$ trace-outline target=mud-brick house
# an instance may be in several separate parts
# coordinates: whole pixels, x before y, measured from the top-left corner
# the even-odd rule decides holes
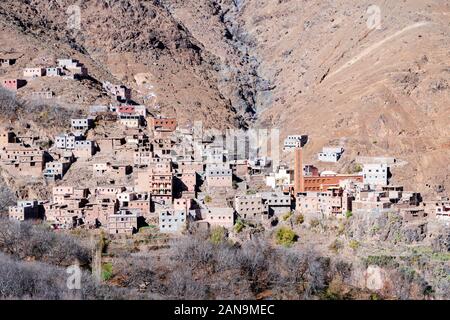
[[[139,210],[131,209],[122,209],[113,214],[109,215],[108,220],[108,233],[112,235],[123,235],[130,236],[138,231],[138,219],[141,215]]]
[[[128,208],[136,210],[139,210],[141,214],[144,218],[148,218],[150,214],[151,206],[151,195],[148,193],[136,193],[134,199],[130,200],[128,204]]]
[[[2,149],[10,144],[15,142],[15,135],[13,131],[9,130],[3,130],[1,131],[0,132],[0,149]]]
[[[52,91],[36,91],[31,93],[31,98],[36,99],[40,99],[44,100],[51,99],[54,97],[54,92]]]
[[[105,81],[104,83],[103,81],[103,89],[108,93],[114,96],[119,101],[127,101],[131,99],[131,90],[123,85],[115,85],[109,82]]]
[[[99,152],[103,154],[106,153],[111,153],[116,150],[118,149],[125,144],[125,138],[121,136],[117,135],[118,136],[105,136],[97,137],[96,140],[99,150]]]
[[[11,144],[2,149],[1,158],[1,163],[6,166],[11,174],[22,176],[26,176],[37,177],[41,176],[44,166],[45,162],[44,155],[44,151],[37,148],[31,147],[27,147],[21,144]]]
[[[94,146],[94,142],[89,140],[82,140],[78,141],[75,141],[75,145],[73,151],[74,156],[77,158],[89,158],[94,155],[95,151]]]
[[[202,213],[203,220],[207,222],[210,226],[214,226],[223,227],[229,229],[233,227],[235,219],[234,218],[234,209],[230,207],[208,207]]]
[[[16,91],[21,88],[25,86],[27,83],[27,81],[26,80],[18,79],[7,79],[2,81],[2,86],[6,89],[12,91]]]
[[[232,171],[231,169],[224,166],[223,167],[219,167],[209,168],[206,170],[206,182],[209,188],[210,187],[232,187]]]
[[[83,208],[78,206],[74,206],[70,204],[61,204],[49,203],[44,205],[45,209],[45,220],[50,224],[56,229],[71,229],[76,227],[81,224],[82,220],[83,212]]]
[[[23,76],[26,78],[35,78],[42,77],[46,75],[46,68],[36,67],[34,68],[25,68],[23,71]]]
[[[9,219],[20,221],[28,220],[33,219],[42,219],[44,210],[42,201],[33,200],[31,201],[18,201],[16,206],[10,206],[8,209],[8,213]]]
[[[98,226],[107,227],[108,221],[108,217],[113,214],[119,210],[119,201],[112,195],[97,195],[94,200],[87,204],[85,208],[83,218],[85,223],[89,226],[100,227]]]
[[[261,222],[268,218],[268,209],[267,205],[265,205],[261,195],[255,194],[257,195],[244,195],[235,197],[234,206],[237,213],[241,218],[247,221],[257,222]]]
[[[138,167],[144,166],[148,166],[152,163],[153,153],[151,147],[141,147],[134,150],[134,165]]]

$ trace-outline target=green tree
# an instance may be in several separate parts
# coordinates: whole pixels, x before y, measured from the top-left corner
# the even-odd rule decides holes
[[[102,271],[101,276],[103,281],[107,281],[111,279],[113,274],[113,268],[111,263],[106,263],[102,265]]]
[[[238,219],[235,224],[234,227],[235,232],[239,233],[244,229],[245,225],[242,220]]]
[[[282,245],[286,247],[290,247],[296,240],[297,236],[293,230],[287,227],[280,227],[277,231],[275,236],[277,244]]]

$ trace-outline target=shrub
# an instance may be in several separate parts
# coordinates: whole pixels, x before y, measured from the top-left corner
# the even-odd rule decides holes
[[[352,211],[348,210],[347,210],[345,216],[346,214],[346,218],[348,218],[352,217]]]
[[[292,245],[296,240],[297,237],[295,233],[292,229],[286,227],[282,227],[277,230],[276,235],[276,243],[283,246],[288,247]]]
[[[303,214],[300,214],[296,216],[295,222],[298,226],[299,225],[304,223],[304,218]]]
[[[355,251],[360,247],[360,243],[356,240],[350,240],[349,245],[349,247]]]
[[[378,256],[368,256],[365,260],[365,264],[367,268],[370,265],[375,265],[381,267],[398,267],[398,263],[395,256],[380,255]]]
[[[113,274],[113,268],[111,263],[106,263],[102,265],[102,271],[101,276],[103,281],[107,281],[111,279]]]
[[[215,228],[211,231],[210,240],[213,244],[219,244],[223,242],[225,238],[226,234],[225,229],[222,227],[218,227],[216,228]]]
[[[342,243],[337,239],[336,239],[329,245],[329,249],[335,253],[339,252],[339,251],[342,247]]]
[[[314,228],[318,226],[319,226],[320,223],[318,219],[317,218],[313,218],[312,220],[311,218],[310,225],[313,229]]]
[[[234,229],[236,233],[239,233],[244,229],[245,225],[242,221],[242,220],[238,219],[234,226]]]
[[[293,215],[292,211],[290,211],[288,212],[282,216],[282,220],[285,221],[286,221]]]
[[[210,203],[212,200],[211,196],[207,195],[206,195],[204,199],[205,204],[206,203]]]

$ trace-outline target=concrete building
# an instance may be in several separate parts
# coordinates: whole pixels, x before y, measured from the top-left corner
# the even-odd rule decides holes
[[[20,221],[35,219],[42,219],[42,215],[43,211],[42,202],[34,200],[30,201],[18,201],[16,206],[10,206],[8,209],[8,213],[9,219]]]
[[[229,207],[208,207],[204,213],[204,221],[208,223],[211,226],[223,227],[229,229],[233,227],[235,222],[234,215],[234,209]]]
[[[284,151],[292,151],[297,147],[302,147],[306,144],[308,140],[308,136],[306,135],[290,135],[286,137],[284,141],[283,148]]]
[[[128,115],[123,114],[119,116],[119,123],[128,128],[139,128],[141,124],[141,116],[136,114],[132,114]]]
[[[119,116],[126,115],[136,115],[140,116],[144,118],[147,116],[147,110],[145,105],[125,105],[117,107],[117,112]]]
[[[73,150],[75,147],[75,141],[80,140],[80,138],[75,136],[72,134],[62,134],[55,137],[55,144],[56,148],[61,149]]]
[[[363,183],[363,176],[357,174],[355,175],[351,174],[347,175],[343,174],[333,174],[335,173],[327,175],[321,175],[318,177],[304,177],[304,183],[305,187],[304,191],[325,191],[331,188],[339,187],[341,183],[345,182],[347,180],[353,181],[359,183]]]
[[[59,68],[61,68],[70,72],[72,74],[69,77],[73,79],[82,78],[88,76],[88,69],[81,63],[77,60],[73,59],[57,59]]]
[[[44,177],[48,180],[53,181],[60,179],[62,179],[65,174],[69,168],[70,166],[70,162],[52,161],[54,162],[50,162],[46,163],[45,168],[43,173]]]
[[[159,212],[159,231],[162,233],[177,233],[182,232],[186,228],[187,222],[187,215],[185,210],[164,209]]]
[[[176,118],[165,118],[159,117],[161,118],[152,118],[150,123],[151,125],[152,130],[157,131],[165,131],[172,132],[176,130],[177,126],[177,122]]]
[[[133,159],[134,165],[138,167],[148,166],[152,163],[153,155],[152,149],[149,145],[149,147],[140,147],[134,150]]]
[[[389,168],[386,164],[381,163],[379,164],[364,164],[363,167],[363,172],[362,172],[364,179],[364,183],[373,186],[385,186],[388,184],[388,180]]]
[[[3,55],[1,59],[0,57],[0,68],[5,68],[11,66],[15,64],[17,60],[16,58],[7,58],[4,56]]]
[[[318,160],[324,162],[330,162],[334,163],[338,161],[342,155],[344,151],[344,147],[324,147],[321,152],[318,153]]]
[[[73,130],[80,131],[85,131],[93,127],[93,119],[89,118],[81,118],[79,119],[71,119],[71,125]]]
[[[33,92],[31,93],[31,97],[32,99],[41,100],[45,100],[52,99],[54,96],[54,92],[52,91],[36,91],[38,92]]]
[[[45,69],[46,76],[51,77],[58,77],[63,75],[62,69],[59,67],[49,67]]]
[[[222,167],[208,167],[205,173],[207,186],[209,187],[232,187],[232,171],[231,169],[224,166]]]
[[[139,210],[133,209],[121,209],[113,214],[109,215],[108,220],[107,228],[110,235],[123,235],[130,236],[138,231],[138,219],[141,215]]]
[[[243,196],[235,196],[234,206],[236,213],[244,220],[254,222],[262,222],[268,218],[268,206],[264,203],[261,195],[247,195]]]
[[[36,78],[41,77],[46,75],[46,70],[47,69],[38,67],[39,68],[26,68],[23,70],[23,74],[24,78]]]
[[[269,217],[282,215],[292,210],[292,201],[290,193],[276,192],[262,192],[261,195],[264,205],[267,206]]]
[[[147,192],[151,193],[153,199],[160,201],[160,200],[164,201],[168,203],[172,201],[173,191],[173,175],[170,164],[168,166],[162,167],[153,166],[142,170],[138,172],[138,176],[136,181],[135,190],[138,192]]]
[[[21,88],[25,86],[27,83],[27,81],[26,80],[18,79],[7,79],[2,81],[2,86],[6,89],[12,91],[16,91]]]
[[[281,187],[281,188],[289,186],[293,183],[294,177],[294,171],[284,166],[280,166],[276,172],[272,173],[268,176],[266,176],[266,185],[274,189]]]

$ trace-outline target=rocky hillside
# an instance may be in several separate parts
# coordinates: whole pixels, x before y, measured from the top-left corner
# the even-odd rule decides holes
[[[342,144],[347,149],[340,164],[335,167],[319,164],[320,168],[347,171],[356,155],[393,156],[405,161],[405,166],[394,169],[394,181],[430,194],[450,188],[450,105],[450,30],[450,7],[447,0],[415,0],[380,2],[376,8],[371,1],[342,0],[338,1],[274,0],[162,0],[158,1],[116,0],[88,0],[79,3],[80,29],[72,26],[76,11],[69,0],[37,1],[17,0],[4,2],[0,9],[0,54],[14,52],[21,56],[16,66],[0,73],[0,78],[18,75],[22,67],[44,64],[59,56],[74,56],[87,64],[93,80],[65,85],[36,81],[28,90],[52,87],[63,101],[82,106],[107,101],[97,81],[108,80],[123,83],[133,88],[136,101],[159,107],[166,114],[175,114],[186,124],[200,119],[207,125],[222,128],[235,126],[280,127],[282,139],[286,134],[305,133],[311,137],[306,152],[309,161],[314,162],[314,156],[324,144]]]
[[[257,99],[259,125],[265,127],[280,127],[283,134],[305,133],[310,135],[310,143],[306,151],[311,161],[324,144],[342,144],[347,150],[341,166],[337,168],[346,170],[356,155],[382,156],[393,156],[408,162],[404,167],[394,169],[395,182],[419,189],[423,192],[433,192],[441,186],[450,187],[450,172],[448,164],[450,160],[450,63],[450,6],[448,1],[424,1],[418,0],[378,2],[380,17],[378,25],[373,6],[373,1],[299,1],[245,0],[236,14],[240,29],[247,30],[247,37],[253,45],[249,54],[256,56],[261,63],[257,71],[260,76],[270,80],[272,90],[258,92]]]
[[[61,56],[74,57],[85,63],[95,81],[90,86],[91,95],[76,87],[66,88],[66,92],[57,92],[58,95],[68,95],[67,90],[76,91],[83,97],[72,101],[83,104],[100,103],[101,95],[96,81],[108,80],[123,83],[133,88],[136,100],[152,105],[158,105],[165,114],[173,114],[188,122],[201,119],[206,125],[214,125],[220,128],[235,126],[246,126],[251,117],[253,88],[247,88],[248,62],[226,36],[228,32],[220,18],[221,8],[209,2],[206,11],[210,17],[205,28],[216,28],[209,41],[216,35],[217,47],[223,47],[223,52],[193,36],[190,29],[160,1],[104,1],[100,0],[84,1],[78,6],[72,6],[72,1],[36,1],[23,1],[5,2],[0,9],[1,36],[0,41],[3,53],[17,53],[21,58],[13,69],[18,76],[23,66],[44,65]],[[13,72],[9,71],[2,77],[13,76]]]

